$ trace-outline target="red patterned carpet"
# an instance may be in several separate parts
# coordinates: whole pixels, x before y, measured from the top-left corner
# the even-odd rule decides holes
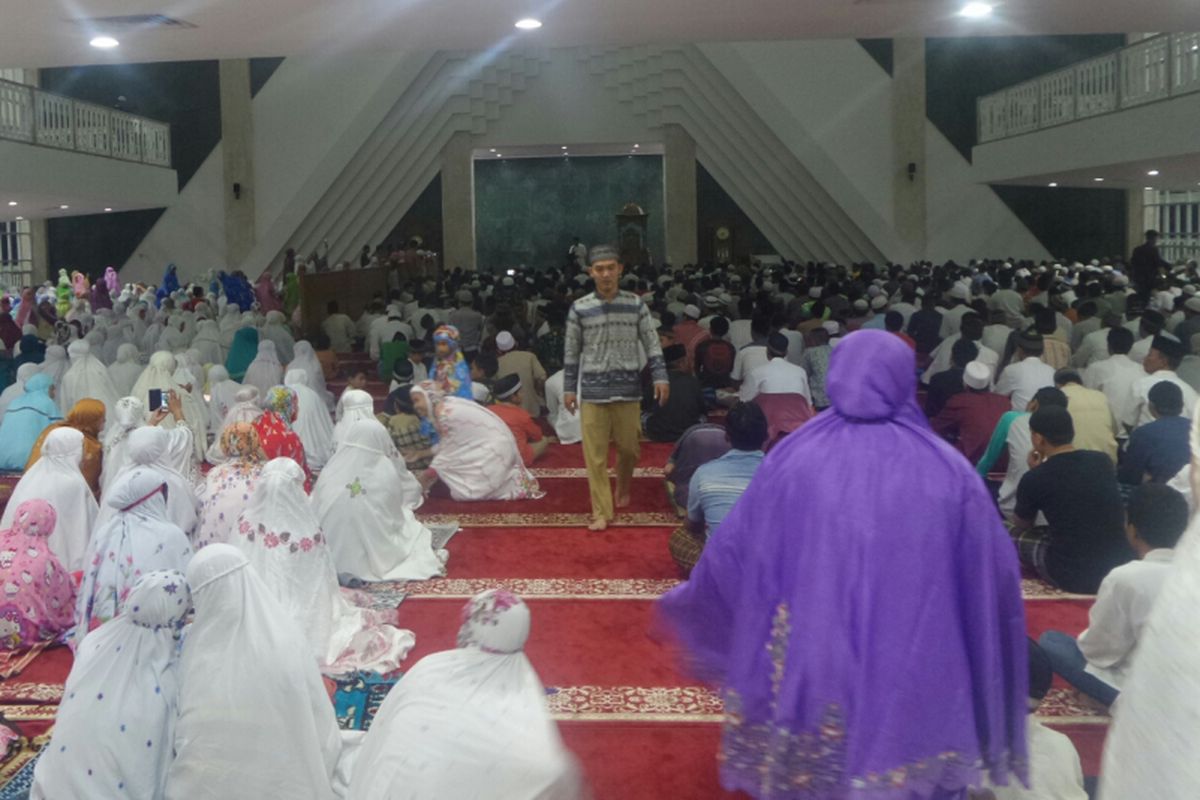
[[[448,578],[409,585],[375,588],[381,593],[407,591],[399,610],[402,624],[416,632],[418,644],[407,664],[431,652],[453,647],[462,604],[472,593],[494,586],[509,586],[527,599],[533,612],[533,628],[527,651],[548,689],[548,701],[568,746],[578,755],[597,799],[734,798],[718,787],[716,761],[721,705],[718,696],[680,671],[677,654],[649,636],[654,600],[680,580],[665,546],[676,519],[667,502],[660,476],[670,446],[645,443],[633,489],[633,505],[619,525],[599,534],[586,531],[588,499],[580,447],[554,445],[536,471],[548,496],[539,500],[504,503],[456,503],[443,496],[431,498],[418,515],[427,519],[459,519],[465,527],[447,545],[451,553]],[[47,732],[71,659],[64,647],[46,652],[15,678],[0,685],[0,708],[32,737]],[[1041,711],[1050,723],[1068,733],[1079,748],[1087,775],[1097,773],[1107,716],[1058,685]],[[1053,627],[1074,633],[1084,628],[1089,600],[1061,594],[1032,579],[1024,587],[1031,636]],[[0,766],[0,783],[9,777],[20,763]]]

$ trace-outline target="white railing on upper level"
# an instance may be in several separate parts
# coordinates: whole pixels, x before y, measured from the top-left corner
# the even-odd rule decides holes
[[[1148,38],[1115,51],[979,98],[977,102],[977,142],[982,144],[1189,93],[1200,91],[1200,33],[1169,33]]]
[[[170,128],[168,124],[98,105],[46,92],[31,86],[0,79],[0,138],[165,167],[171,167]]]

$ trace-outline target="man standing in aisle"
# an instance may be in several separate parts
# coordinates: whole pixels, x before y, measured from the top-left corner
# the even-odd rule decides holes
[[[636,294],[618,289],[623,268],[616,247],[600,245],[592,249],[589,274],[595,284],[595,291],[575,301],[569,312],[565,336],[564,387],[580,386],[580,398],[573,391],[563,393],[563,406],[573,414],[579,409],[593,518],[588,530],[603,531],[614,518],[614,503],[607,473],[608,442],[615,440],[618,452],[616,509],[628,506],[633,471],[639,456],[640,412],[640,371],[647,360],[654,384],[654,398],[661,407],[669,398],[668,378],[656,329],[649,310]]]

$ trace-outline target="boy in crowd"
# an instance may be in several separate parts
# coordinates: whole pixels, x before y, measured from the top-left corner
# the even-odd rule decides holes
[[[496,380],[492,390],[494,403],[488,408],[507,425],[512,433],[524,463],[529,466],[546,451],[549,441],[539,425],[522,405],[522,382],[517,374],[508,374]]]
[[[480,351],[470,366],[473,396],[476,402],[487,405],[493,399],[492,388],[499,366],[496,354],[490,351]]]
[[[1079,690],[1107,706],[1116,699],[1132,662],[1142,630],[1173,563],[1174,549],[1189,522],[1187,502],[1179,492],[1163,484],[1147,483],[1137,487],[1130,496],[1126,529],[1127,541],[1138,559],[1111,571],[1101,583],[1096,601],[1089,613],[1089,627],[1076,639],[1056,630],[1044,633],[1040,641],[1055,671]]]

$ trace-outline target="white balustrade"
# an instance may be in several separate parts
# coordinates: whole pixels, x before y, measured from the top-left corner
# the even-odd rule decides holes
[[[171,167],[170,128],[167,124],[86,102],[44,92],[34,87],[0,79],[0,139],[12,140],[166,167]]]
[[[1200,33],[1178,33],[1153,36],[1113,52],[979,98],[977,102],[978,142],[984,143],[1178,96],[1200,90]]]

